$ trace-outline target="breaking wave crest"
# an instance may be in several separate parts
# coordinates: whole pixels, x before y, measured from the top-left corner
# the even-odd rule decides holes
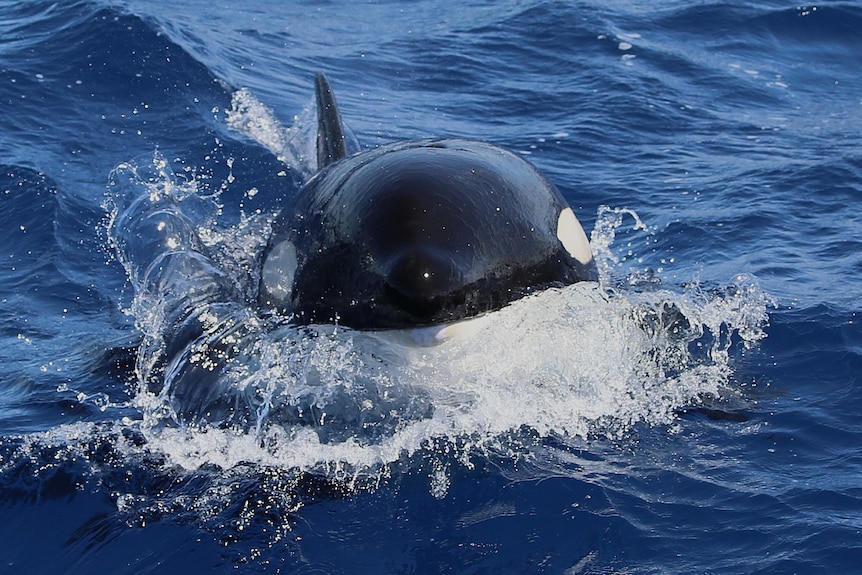
[[[196,194],[195,182],[178,178],[159,154],[152,159],[120,165],[111,176],[109,234],[135,288],[130,311],[145,338],[138,351],[135,402],[143,417],[139,427],[150,445],[187,470],[213,464],[227,469],[243,461],[326,473],[335,466],[354,474],[377,473],[385,466],[442,440],[456,442],[469,451],[499,444],[497,439],[525,427],[542,436],[620,438],[638,423],[669,424],[678,410],[727,392],[732,370],[729,349],[736,342],[749,346],[762,338],[769,300],[752,277],[740,276],[722,288],[707,291],[695,285],[674,292],[655,281],[635,288],[613,276],[618,263],[613,253],[614,235],[628,215],[636,221],[635,230],[645,228],[634,212],[601,207],[592,240],[600,260],[603,281],[547,290],[459,326],[456,335],[443,341],[429,340],[426,331],[362,332],[334,325],[294,326],[286,318],[262,312],[255,306],[259,261],[273,217],[260,213],[231,224],[220,224],[217,198]]]

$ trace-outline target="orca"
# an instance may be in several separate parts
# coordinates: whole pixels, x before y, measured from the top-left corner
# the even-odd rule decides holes
[[[317,172],[301,188],[290,204],[277,215],[261,267],[259,303],[302,324],[335,324],[363,330],[405,329],[439,325],[443,326],[491,312],[538,290],[598,279],[597,268],[583,227],[556,187],[524,158],[491,144],[468,139],[442,138],[397,142],[348,155],[343,123],[327,78],[318,73],[315,82],[318,123],[317,146]]]

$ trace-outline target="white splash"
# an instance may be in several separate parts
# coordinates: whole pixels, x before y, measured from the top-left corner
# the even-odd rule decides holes
[[[136,291],[132,311],[145,338],[138,356],[139,390],[134,400],[144,417],[141,428],[150,446],[187,470],[213,464],[226,469],[243,462],[348,475],[371,473],[442,440],[461,443],[466,453],[526,427],[542,436],[621,437],[637,423],[669,424],[676,410],[723,391],[732,373],[728,351],[733,339],[752,344],[762,338],[768,300],[751,278],[741,277],[721,292],[708,293],[694,286],[680,293],[652,286],[648,292],[611,288],[615,265],[614,236],[628,215],[638,231],[647,229],[632,210],[601,207],[591,239],[603,283],[583,283],[542,292],[446,332],[446,336],[419,342],[401,332],[361,332],[335,326],[293,326],[283,317],[262,314],[255,306],[259,262],[255,255],[265,246],[269,222],[262,216],[224,227],[210,217],[197,224],[191,214],[209,213],[195,196],[193,182],[179,183],[156,156],[152,167],[123,165],[114,174],[117,209],[109,231]],[[202,228],[209,230],[207,243],[198,239]]]
[[[131,403],[143,414],[138,426],[150,450],[163,454],[170,464],[193,470],[214,464],[225,470],[245,462],[347,478],[385,473],[388,465],[419,451],[457,444],[464,460],[523,428],[542,436],[582,438],[625,436],[637,423],[662,424],[672,422],[676,410],[726,392],[732,373],[730,347],[735,340],[749,346],[764,337],[769,299],[751,278],[740,276],[723,288],[709,292],[697,286],[674,290],[662,288],[658,280],[641,285],[621,277],[616,234],[630,217],[635,227],[625,233],[651,233],[633,210],[601,206],[590,241],[600,274],[600,283],[582,283],[532,295],[493,313],[443,329],[361,332],[337,326],[292,326],[286,318],[263,313],[256,307],[261,252],[268,241],[271,215],[252,216],[230,225],[219,222],[216,200],[199,195],[194,178],[180,181],[158,153],[151,161],[119,165],[111,177],[108,234],[136,292],[130,310],[145,338],[138,351],[137,390]],[[268,147],[292,169],[306,175],[314,169],[313,113],[307,109],[291,128],[281,127],[274,114],[247,90],[239,90],[227,118],[229,125]],[[434,484],[444,492],[444,476]]]

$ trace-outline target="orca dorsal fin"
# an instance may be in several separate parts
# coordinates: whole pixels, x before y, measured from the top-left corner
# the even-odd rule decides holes
[[[322,73],[317,73],[315,80],[315,87],[318,123],[317,144],[317,165],[318,171],[347,155],[347,150],[344,131],[334,96],[326,76]]]

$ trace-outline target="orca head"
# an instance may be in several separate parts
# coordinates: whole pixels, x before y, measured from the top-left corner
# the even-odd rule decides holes
[[[263,303],[292,314],[299,323],[336,323],[362,329],[397,329],[450,323],[492,311],[537,290],[598,278],[584,229],[555,187],[525,159],[488,143],[459,139],[434,139],[390,144],[344,158],[329,138],[318,138],[322,170],[303,187],[292,210],[283,210],[264,262],[260,292]],[[325,105],[330,117],[335,108],[334,100]],[[332,99],[324,80],[325,94]]]

